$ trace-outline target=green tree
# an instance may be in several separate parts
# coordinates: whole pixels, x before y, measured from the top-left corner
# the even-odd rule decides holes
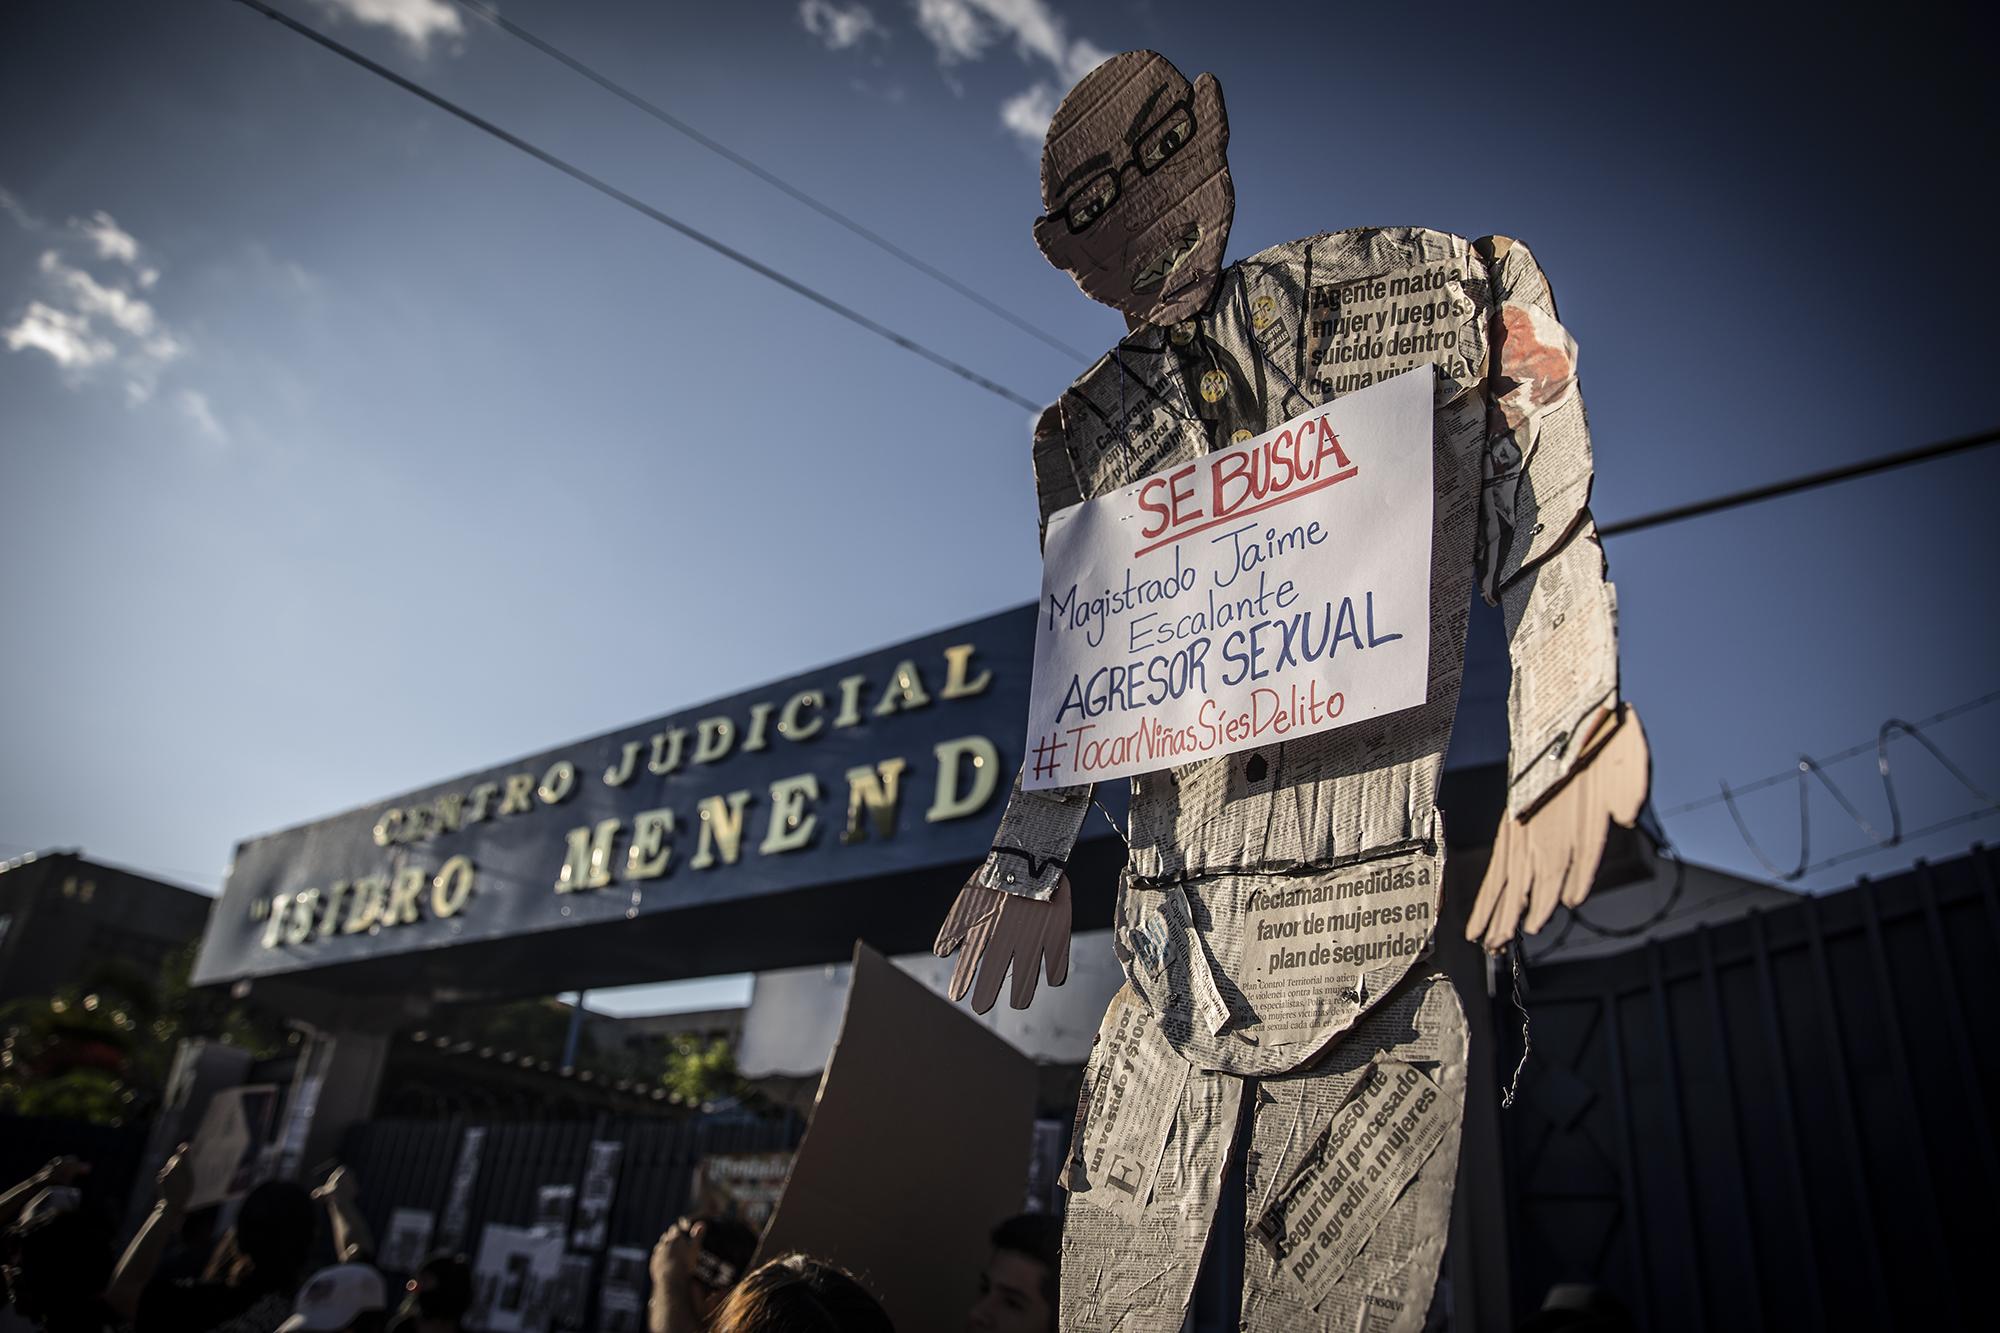
[[[161,1097],[175,1048],[183,1037],[203,1037],[227,1041],[262,1057],[281,1051],[287,1038],[277,1021],[222,994],[194,990],[188,983],[196,946],[192,944],[168,957],[156,975],[119,958],[96,964],[83,978],[48,997],[22,997],[0,1007],[0,1108],[19,1114],[73,1118],[114,1126],[151,1113]]]
[[[659,1081],[677,1101],[697,1106],[743,1093],[744,1085],[738,1075],[729,1043],[720,1037],[704,1041],[684,1035],[676,1038],[666,1055]]]

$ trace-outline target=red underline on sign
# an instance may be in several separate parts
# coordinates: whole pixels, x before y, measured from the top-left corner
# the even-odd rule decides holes
[[[1258,504],[1212,519],[1176,533],[1166,535],[1134,552],[1135,559],[1167,545],[1171,545],[1208,529],[1258,513],[1294,499],[1299,498],[1356,476],[1359,470],[1357,465],[1342,471]]]

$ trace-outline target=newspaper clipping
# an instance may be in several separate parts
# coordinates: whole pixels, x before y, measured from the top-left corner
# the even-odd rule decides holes
[[[399,1207],[392,1210],[387,1231],[379,1257],[380,1268],[393,1273],[414,1273],[430,1251],[436,1218],[434,1213],[428,1210]]]
[[[598,1305],[600,1333],[637,1333],[643,1322],[646,1292],[648,1288],[648,1252],[640,1247],[613,1245],[607,1249]]]
[[[1256,1233],[1292,1277],[1304,1285],[1313,1305],[1341,1278],[1382,1221],[1389,1207],[1442,1139],[1450,1121],[1449,1109],[1440,1087],[1416,1065],[1384,1061],[1359,1095],[1343,1109],[1307,1158],[1304,1168],[1256,1223]]]
[[[1071,1158],[1063,1182],[1071,1195],[1130,1220],[1144,1213],[1191,1066],[1159,1039],[1153,1019],[1127,986],[1115,996],[1102,1025],[1085,1073]]]
[[[1587,524],[1569,543],[1503,590],[1501,597],[1515,670],[1508,705],[1515,752],[1511,762],[1509,807],[1517,816],[1536,806],[1568,770],[1576,754],[1565,742],[1574,738],[1588,716],[1601,705],[1616,702],[1617,680],[1615,588],[1603,580],[1604,560],[1594,526]]]
[[[478,1177],[486,1127],[473,1125],[464,1130],[459,1153],[455,1163],[439,1232],[438,1245],[449,1250],[460,1250],[466,1247],[469,1238],[470,1210],[473,1189]]]
[[[602,1248],[607,1240],[610,1214],[616,1188],[617,1172],[623,1145],[618,1140],[595,1140],[590,1144],[580,1199],[577,1208],[571,1242],[572,1248],[579,1251],[594,1251]]]
[[[1253,1076],[1287,1072],[1311,1060],[1429,953],[1443,878],[1443,852],[1419,848],[1304,875],[1213,875],[1162,891],[1133,887],[1125,891],[1126,908],[1139,918],[1123,935],[1135,961],[1130,971],[1134,987],[1156,1014],[1170,1045],[1198,1066]]]

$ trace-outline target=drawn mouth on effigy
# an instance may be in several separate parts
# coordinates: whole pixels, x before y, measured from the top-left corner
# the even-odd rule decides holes
[[[1198,224],[1190,224],[1180,237],[1159,252],[1141,269],[1134,274],[1131,287],[1136,291],[1146,291],[1161,286],[1165,281],[1194,250],[1200,240],[1201,230]]]

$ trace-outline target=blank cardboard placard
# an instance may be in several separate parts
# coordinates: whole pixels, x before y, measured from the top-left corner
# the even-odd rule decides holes
[[[840,1037],[822,1079],[812,1117],[757,1257],[759,1261],[796,1251],[849,1268],[879,1297],[899,1330],[959,1328],[975,1298],[996,1222],[1023,1211],[1036,1090],[1034,1063],[863,943],[857,943],[851,985]]]
[[[270,1140],[277,1100],[276,1085],[246,1085],[221,1091],[209,1102],[192,1144],[190,1162],[194,1184],[188,1206],[198,1209],[242,1196],[250,1187],[258,1153]]]

